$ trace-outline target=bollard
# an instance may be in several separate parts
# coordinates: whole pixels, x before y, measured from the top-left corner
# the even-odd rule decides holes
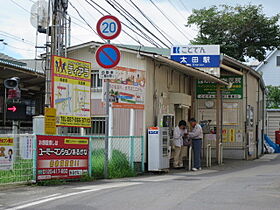
[[[190,146],[189,149],[189,157],[188,170],[191,171],[192,165],[192,146]]]
[[[206,165],[207,167],[211,167],[211,145],[209,144],[207,145],[206,156]]]
[[[223,161],[222,158],[223,160],[223,153],[222,149],[223,151],[222,147],[223,149],[222,143],[219,143],[219,149],[218,147],[219,151],[218,164],[221,165]]]

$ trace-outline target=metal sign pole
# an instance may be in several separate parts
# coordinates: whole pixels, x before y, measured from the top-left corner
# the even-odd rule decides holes
[[[106,113],[105,130],[105,154],[104,171],[104,176],[107,180],[108,176],[108,172],[109,156],[109,104],[109,89],[110,91],[109,83],[109,79],[107,79],[106,82],[106,96],[105,94],[106,102]],[[110,40],[107,40],[107,43],[110,44]]]

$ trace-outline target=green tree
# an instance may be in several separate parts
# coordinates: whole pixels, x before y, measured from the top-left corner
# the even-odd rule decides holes
[[[278,14],[268,18],[263,12],[263,7],[260,5],[250,5],[232,7],[227,5],[213,6],[209,8],[198,9],[193,10],[193,14],[188,17],[188,26],[195,25],[199,28],[198,36],[190,42],[193,44],[217,44],[221,45],[221,52],[233,57],[244,62],[244,56],[253,57],[261,61],[265,59],[266,50],[272,50],[280,46],[280,26],[276,23],[279,21],[280,15]]]
[[[271,108],[269,109],[275,108],[279,109],[280,107],[280,86],[267,86],[267,101],[266,99],[267,103],[267,108]]]

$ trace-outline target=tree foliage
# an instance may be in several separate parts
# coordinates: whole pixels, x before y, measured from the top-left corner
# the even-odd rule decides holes
[[[267,86],[267,108],[273,109],[274,108],[275,108],[279,109],[280,107],[280,86]]]
[[[227,5],[214,6],[197,10],[193,10],[193,14],[188,17],[188,26],[197,25],[199,30],[198,35],[192,42],[192,44],[217,44],[221,45],[221,52],[233,57],[244,62],[244,56],[253,57],[261,61],[265,59],[266,50],[272,50],[280,46],[280,27],[277,22],[279,21],[280,15],[278,14],[268,18],[263,12],[263,8],[260,4],[259,6],[248,4],[250,5],[232,7]]]

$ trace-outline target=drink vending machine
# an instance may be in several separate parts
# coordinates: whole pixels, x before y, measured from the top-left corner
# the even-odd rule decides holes
[[[170,149],[170,143],[169,128],[167,127],[150,127],[148,130],[148,171],[161,171],[169,168],[170,163],[169,165]]]

